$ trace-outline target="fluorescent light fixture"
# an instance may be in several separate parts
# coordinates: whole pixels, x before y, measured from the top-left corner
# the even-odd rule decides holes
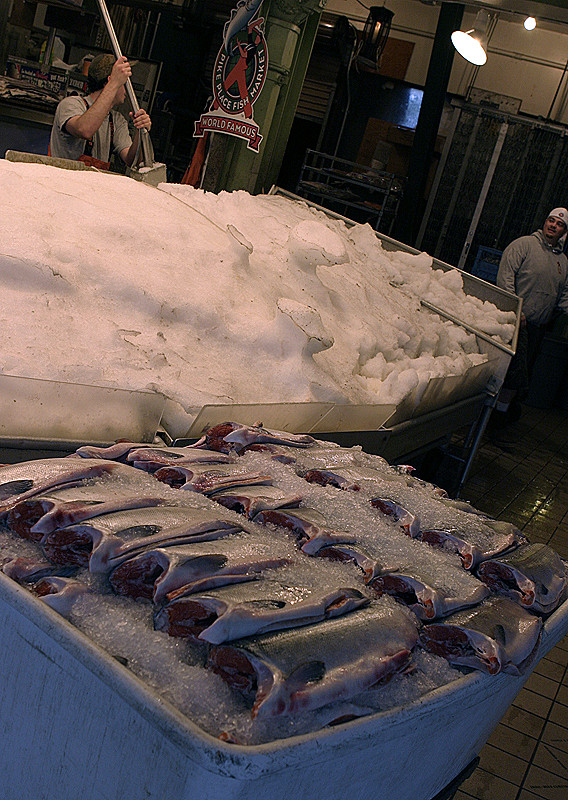
[[[536,18],[528,16],[524,21],[524,26],[527,31],[531,31],[535,29],[537,24]]]
[[[486,49],[487,45],[486,34],[490,16],[486,11],[480,10],[476,16],[473,28],[466,31],[454,31],[451,36],[451,40],[458,53],[468,61],[476,65],[482,65],[486,63],[487,59]]]

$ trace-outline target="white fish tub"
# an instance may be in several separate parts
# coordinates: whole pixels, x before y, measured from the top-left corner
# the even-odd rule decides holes
[[[0,720],[3,736],[0,758],[3,800],[20,800],[22,796],[43,800],[125,800],[228,800],[247,797],[256,800],[288,800],[292,796],[338,800],[347,797],[395,797],[399,800],[430,800],[469,764],[479,751],[528,677],[488,676],[475,671],[405,707],[363,718],[328,730],[253,747],[226,744],[205,733],[82,634],[28,592],[0,573],[1,700]],[[547,620],[538,656],[546,654],[568,631],[568,601]]]

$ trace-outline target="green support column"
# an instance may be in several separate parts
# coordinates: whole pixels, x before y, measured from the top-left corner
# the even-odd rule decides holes
[[[222,134],[214,135],[202,185],[205,189],[214,191],[244,189],[254,194],[268,190],[275,180],[279,170],[290,131],[322,11],[326,0],[270,0],[262,5],[260,13],[265,19],[265,34],[269,59],[266,81],[261,94],[254,106],[254,120],[259,125],[263,138],[258,154],[248,150],[244,141]]]
[[[283,87],[271,126],[272,135],[270,156],[263,161],[263,170],[259,175],[262,188],[269,189],[277,180],[289,137],[308,66],[321,17],[321,12],[309,14],[304,22],[295,55],[289,79]]]
[[[465,7],[457,3],[442,3],[439,14],[437,27],[424,88],[424,94],[418,119],[409,163],[407,183],[398,210],[392,234],[394,238],[413,246],[417,237],[426,202],[425,191],[437,134],[442,114],[455,51],[451,41],[451,33],[460,28]]]

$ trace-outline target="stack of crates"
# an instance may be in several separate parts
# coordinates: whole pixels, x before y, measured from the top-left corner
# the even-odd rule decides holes
[[[497,273],[502,252],[503,251],[484,246],[479,246],[477,254],[474,263],[471,269],[471,274],[493,284],[496,284]]]

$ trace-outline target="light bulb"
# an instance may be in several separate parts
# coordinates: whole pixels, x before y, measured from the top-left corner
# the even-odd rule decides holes
[[[536,19],[533,17],[528,16],[524,21],[524,26],[527,31],[531,31],[535,29],[537,24]]]

